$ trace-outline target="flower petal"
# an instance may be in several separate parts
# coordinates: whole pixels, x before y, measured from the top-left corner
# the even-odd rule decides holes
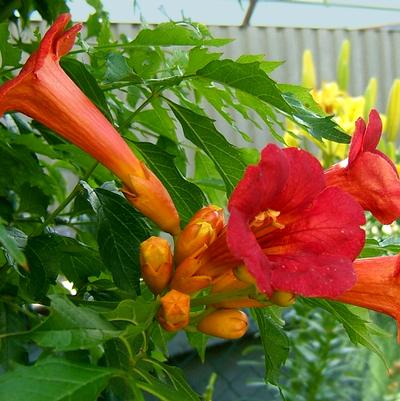
[[[355,282],[355,276],[351,260],[346,258],[335,255],[313,254],[300,254],[292,255],[268,256],[273,265],[272,270],[272,285],[274,289],[278,290],[291,292],[305,296],[314,297],[320,296],[333,297],[340,295],[351,288]]]
[[[366,126],[364,121],[361,117],[356,121],[355,126],[355,131],[352,137],[352,138],[349,151],[348,164],[352,164],[357,157],[362,151],[365,131],[366,130]]]
[[[234,256],[243,261],[251,274],[255,277],[258,286],[260,290],[269,294],[272,294],[270,271],[271,273],[271,265],[269,261],[258,244],[254,234],[250,229],[247,214],[233,207],[229,221],[227,235],[227,243],[229,248]]]
[[[288,170],[289,166],[288,161],[281,149],[275,145],[270,144],[261,152],[261,160],[257,165],[248,167],[245,172],[244,176],[238,184],[230,197],[228,209],[237,209],[247,216],[248,221],[252,220],[257,214],[270,208],[271,201],[281,192],[288,178]]]
[[[276,230],[257,239],[266,256],[275,255],[311,253],[315,254],[334,254],[340,257],[346,257],[352,260],[358,256],[364,244],[365,232],[359,227],[365,223],[364,213],[359,204],[349,195],[337,188],[331,187],[322,191],[310,206],[305,210],[299,210],[295,220],[288,223],[282,230]],[[285,222],[285,215],[281,219]]]
[[[325,187],[325,181],[322,167],[319,161],[312,155],[308,152],[297,148],[285,148],[283,152],[287,159],[289,164],[289,173],[285,185],[280,194],[271,200],[269,208],[280,211],[281,215],[296,209],[301,208],[310,203]]]
[[[369,116],[369,119],[364,136],[363,145],[363,152],[369,151],[373,152],[375,150],[379,142],[382,132],[382,122],[379,113],[375,109],[371,109]]]

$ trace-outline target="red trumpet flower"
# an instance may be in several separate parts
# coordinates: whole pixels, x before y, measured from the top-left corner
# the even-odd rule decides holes
[[[362,259],[357,259],[354,264],[357,279],[355,285],[349,290],[334,300],[374,310],[378,312],[384,313],[396,319],[399,328],[400,326],[400,255],[395,256],[386,256]],[[400,343],[400,332],[398,329],[398,340]]]
[[[338,187],[352,195],[360,204],[364,209],[370,211],[382,224],[391,224],[396,218],[400,217],[400,180],[396,168],[390,159],[376,148],[380,139],[382,131],[382,125],[379,113],[375,110],[370,111],[368,126],[360,117],[356,123],[356,128],[351,142],[348,160],[347,159],[334,165],[325,172],[325,178],[328,186],[333,186]]]
[[[269,145],[262,151],[261,160],[257,165],[248,167],[243,178],[238,184],[229,201],[230,217],[226,231],[215,240],[203,254],[199,256],[199,268],[196,274],[214,277],[242,263],[246,265],[248,270],[255,278],[259,289],[270,295],[276,290],[286,291],[307,296],[337,296],[351,288],[355,281],[355,277],[352,263],[363,247],[365,234],[359,226],[365,223],[364,213],[358,203],[350,196],[337,188],[326,188],[323,171],[319,162],[308,152],[294,148],[280,149],[274,145]]]
[[[124,182],[124,190],[130,202],[144,214],[153,220],[164,230],[176,235],[179,231],[179,218],[174,205],[168,193],[156,176],[137,158],[119,134],[102,114],[63,71],[59,64],[59,59],[71,49],[82,25],[78,24],[66,31],[64,30],[70,19],[70,14],[62,14],[46,33],[37,51],[31,55],[18,76],[0,86],[0,116],[9,111],[19,111],[40,122],[91,155],[108,168]]]

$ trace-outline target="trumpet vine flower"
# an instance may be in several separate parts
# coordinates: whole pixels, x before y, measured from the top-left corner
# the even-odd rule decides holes
[[[385,256],[372,258],[358,259],[353,264],[356,274],[356,282],[354,286],[339,297],[334,299],[338,301],[370,309],[389,315],[395,319],[400,327],[400,255],[394,256]],[[398,330],[398,339],[400,342],[400,333]]]
[[[164,230],[176,235],[179,231],[179,218],[174,205],[167,191],[155,175],[140,161],[136,157],[120,135],[103,115],[66,74],[59,65],[59,59],[69,52],[82,25],[78,23],[68,30],[64,30],[70,19],[70,14],[62,14],[55,22],[44,36],[37,51],[31,55],[17,77],[0,86],[0,116],[9,111],[21,112],[45,125],[92,156],[114,173],[124,184],[123,191],[131,203],[145,215],[149,217]]]
[[[342,161],[334,165],[325,172],[325,178],[328,186],[337,187],[350,194],[357,200],[364,209],[370,211],[382,224],[390,224],[400,216],[400,180],[396,168],[390,159],[384,154],[376,149],[382,133],[382,125],[379,113],[375,110],[370,111],[368,126],[360,117],[356,123],[356,128],[351,142],[348,159]]]
[[[248,167],[243,178],[236,187],[229,201],[230,218],[226,229],[198,259],[199,268],[195,274],[215,277],[220,276],[224,272],[243,263],[256,280],[258,288],[269,295],[278,290],[309,296],[338,296],[353,286],[355,279],[352,263],[363,247],[365,234],[361,227],[365,222],[364,214],[359,204],[350,196],[338,188],[326,188],[323,170],[317,159],[307,152],[296,148],[281,149],[274,145],[268,145],[262,152],[258,165]]]

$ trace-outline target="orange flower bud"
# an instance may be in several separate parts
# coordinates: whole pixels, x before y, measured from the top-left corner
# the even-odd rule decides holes
[[[161,306],[158,315],[158,320],[162,327],[167,331],[173,332],[183,328],[187,326],[189,322],[190,302],[190,296],[175,290],[171,290],[165,295],[160,299]]]
[[[221,232],[224,227],[224,215],[223,208],[219,207],[215,205],[209,205],[204,207],[194,214],[189,223],[192,223],[200,221],[204,221],[210,223],[216,232],[216,236]]]
[[[198,275],[197,271],[199,268],[199,262],[197,258],[190,256],[183,261],[178,267],[175,272],[173,276],[171,284],[171,288],[187,294],[190,294],[198,291],[211,285],[211,277],[204,275]]]
[[[248,326],[248,322],[247,315],[242,311],[235,309],[219,309],[205,316],[200,322],[197,327],[199,331],[205,334],[226,339],[237,339],[241,337],[246,333]]]
[[[173,269],[172,253],[168,241],[159,237],[153,236],[140,244],[140,265],[143,279],[153,293],[158,294],[162,292],[167,286],[172,277]]]
[[[242,281],[249,284],[256,284],[256,281],[253,275],[250,273],[245,265],[239,265],[236,269],[235,267],[234,273],[237,278]]]
[[[232,271],[228,271],[215,279],[212,284],[212,293],[217,293],[226,291],[230,291],[243,288],[250,287],[249,284],[238,279]]]
[[[273,303],[277,305],[282,307],[286,307],[291,305],[294,304],[296,299],[294,294],[289,292],[281,291],[275,291],[272,295],[270,299]]]
[[[197,254],[208,247],[213,242],[224,227],[224,218],[223,209],[213,205],[209,205],[196,212],[187,225],[177,238],[175,245],[175,259],[178,264],[183,261],[186,257]]]
[[[208,245],[214,241],[216,237],[216,233],[211,224],[203,221],[193,223],[189,223],[177,238],[175,245],[175,258],[177,265],[189,256],[199,253],[200,250],[206,249]]]

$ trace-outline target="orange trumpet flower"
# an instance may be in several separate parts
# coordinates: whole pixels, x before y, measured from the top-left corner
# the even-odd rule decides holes
[[[124,185],[123,191],[131,203],[145,215],[158,224],[160,228],[175,235],[179,232],[179,217],[169,194],[155,175],[140,161],[136,157],[120,135],[103,115],[64,72],[59,64],[59,59],[71,49],[82,24],[77,24],[68,30],[64,30],[70,19],[70,14],[62,14],[45,34],[37,51],[30,56],[18,76],[0,86],[0,116],[9,111],[19,111],[40,122],[91,155],[120,178]]]

